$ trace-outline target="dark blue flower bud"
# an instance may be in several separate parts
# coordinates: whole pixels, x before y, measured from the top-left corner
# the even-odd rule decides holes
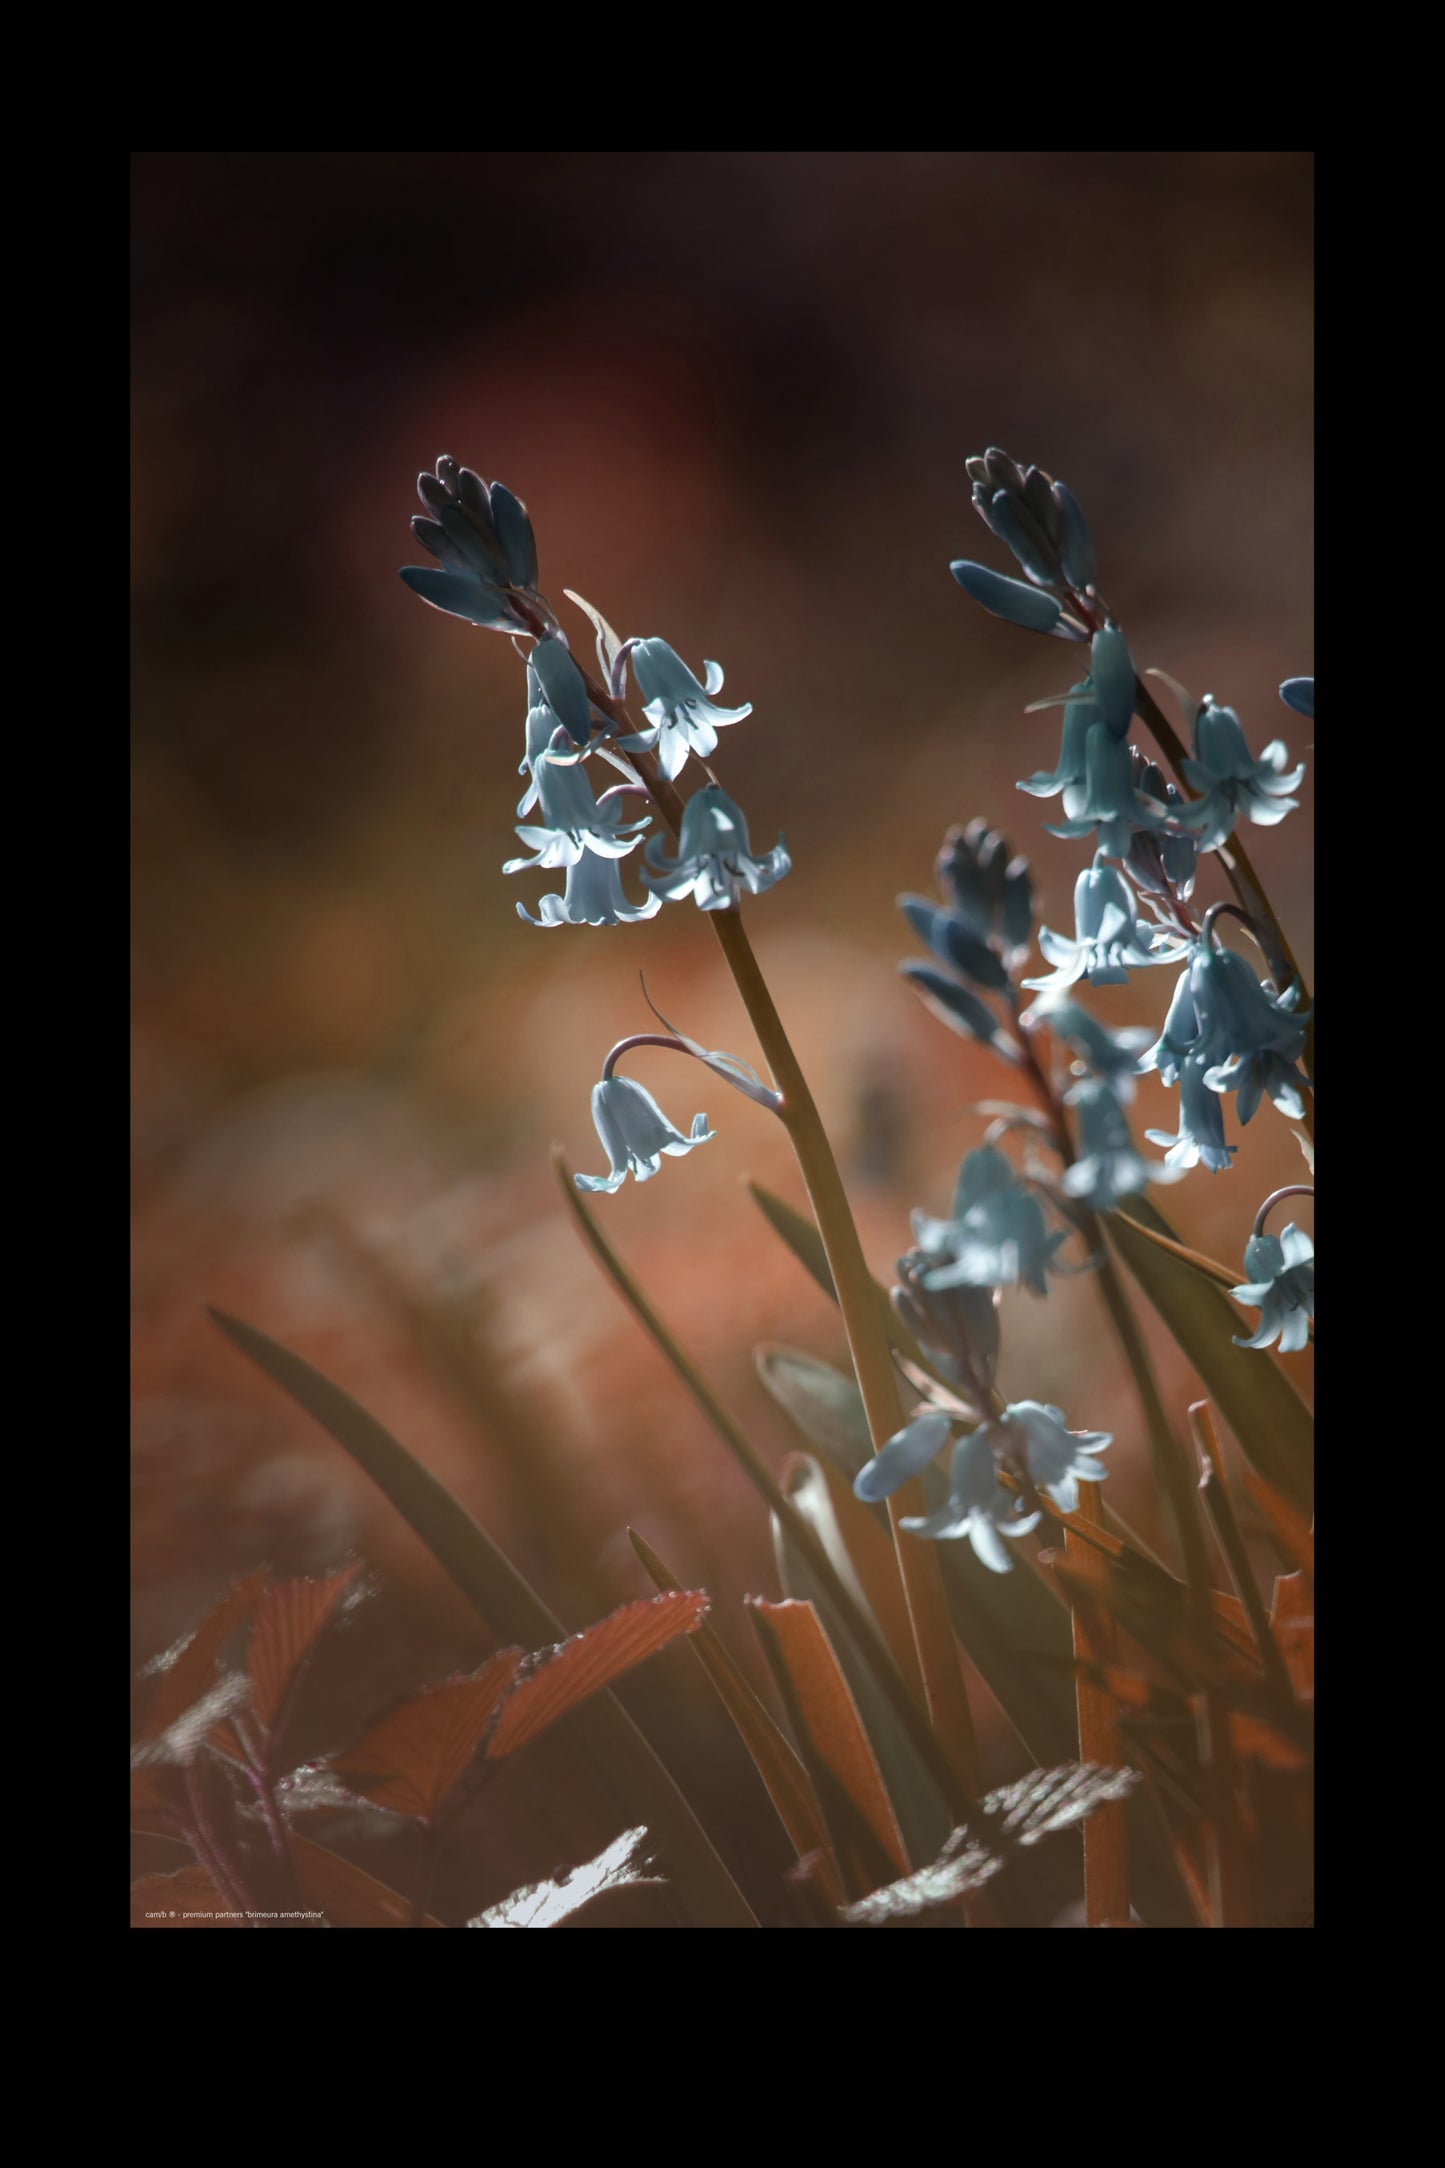
[[[1284,681],[1278,689],[1282,701],[1296,712],[1312,721],[1315,715],[1314,698],[1314,678],[1299,677]]]
[[[973,599],[990,612],[1027,629],[1050,633],[1058,624],[1062,613],[1058,600],[1040,590],[967,560],[958,560],[951,564],[950,571],[957,582]]]
[[[1071,587],[1083,592],[1091,587],[1096,574],[1096,556],[1094,542],[1081,510],[1071,492],[1062,483],[1054,482],[1052,494],[1062,516],[1061,557],[1064,571]]]
[[[575,743],[586,747],[591,735],[591,710],[584,680],[578,666],[561,640],[556,637],[537,641],[528,659],[539,681],[547,703]]]

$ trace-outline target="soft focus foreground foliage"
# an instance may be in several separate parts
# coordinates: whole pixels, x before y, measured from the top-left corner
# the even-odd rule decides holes
[[[520,916],[539,928],[606,928],[693,906],[717,938],[763,1055],[764,1074],[666,1021],[596,1050],[590,1103],[608,1174],[559,1174],[568,1209],[615,1288],[769,1510],[785,1600],[747,1602],[785,1724],[762,1703],[706,1612],[639,1535],[632,1541],[659,1591],[570,1637],[448,1489],[338,1385],[250,1324],[214,1313],[227,1337],[371,1475],[502,1645],[475,1671],[409,1693],[320,1760],[294,1764],[286,1731],[307,1661],[365,1595],[357,1563],[319,1580],[242,1579],[163,1660],[133,1756],[133,1824],[186,1862],[134,1886],[138,1925],[757,1925],[726,1862],[733,1841],[690,1801],[686,1762],[660,1758],[609,1691],[612,1682],[685,1636],[749,1752],[796,1860],[786,1890],[798,1926],[1035,1926],[1030,1861],[1042,1840],[1082,1826],[1084,1919],[1090,1926],[1298,1925],[1312,1918],[1313,1445],[1310,1413],[1272,1351],[1295,1353],[1313,1332],[1313,1245],[1296,1224],[1266,1229],[1292,1183],[1244,1219],[1236,1267],[1183,1245],[1146,1191],[1232,1166],[1231,1131],[1272,1101],[1313,1169],[1313,1006],[1240,831],[1285,821],[1302,771],[1275,738],[1257,756],[1235,711],[1172,684],[1188,743],[1158,707],[1100,590],[1094,538],[1067,488],[993,450],[968,463],[976,508],[1025,577],[960,558],[951,571],[966,595],[1017,627],[1088,648],[1085,672],[1037,708],[1063,710],[1058,759],[1018,787],[1062,807],[1048,834],[1086,847],[1071,932],[1037,925],[1029,867],[981,817],[949,830],[937,862],[938,899],[899,899],[928,956],[900,967],[936,1017],[995,1058],[1014,1097],[982,1106],[946,1218],[917,1210],[891,1295],[870,1277],[827,1135],[743,926],[742,899],[770,893],[792,869],[785,840],[755,852],[746,815],[713,774],[720,736],[752,711],[716,704],[724,673],[710,660],[701,679],[660,636],[624,638],[571,590],[596,639],[593,676],[543,591],[532,525],[519,498],[444,457],[421,481],[416,540],[438,563],[402,576],[438,612],[511,638],[526,666],[518,873],[563,879]],[[775,1478],[605,1236],[605,1197],[721,1135],[700,1112],[686,1131],[618,1062],[680,1054],[784,1127],[812,1213],[756,1193],[770,1227],[840,1308],[854,1375],[783,1349],[759,1350],[760,1376],[810,1445]],[[996,1381],[1009,1304],[1042,1301],[1066,1273],[1093,1277],[1174,1537],[1157,1557],[1106,1503],[1111,1433]],[[432,1914],[438,1856],[506,1763],[558,1724],[572,1783],[597,1789],[619,1832],[599,1856],[461,1920]],[[1039,1766],[1019,1784],[987,1789],[961,1650]],[[1083,994],[1165,973],[1158,1035],[1104,1025]],[[1130,1282],[1176,1342],[1205,1395],[1184,1407],[1165,1403]],[[1136,1079],[1151,1071],[1178,1094],[1177,1129],[1144,1132],[1166,1156],[1148,1157],[1130,1127]],[[367,1817],[394,1831],[385,1883],[347,1856]],[[1266,1603],[1241,1531],[1262,1524],[1282,1568]],[[1312,680],[1286,679],[1284,702],[1313,719]],[[1215,1411],[1243,1459],[1227,1469]],[[645,894],[634,902],[622,875],[632,857]]]

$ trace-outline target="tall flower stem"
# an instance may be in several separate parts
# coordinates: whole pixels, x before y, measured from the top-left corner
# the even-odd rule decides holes
[[[904,1410],[874,1288],[835,1159],[815,1103],[746,934],[738,909],[707,913],[782,1101],[777,1111],[788,1132],[805,1183],[831,1271],[875,1452],[903,1426]],[[929,1543],[907,1541],[898,1526],[902,1516],[926,1512],[921,1484],[916,1480],[888,1501],[897,1561],[907,1603],[917,1663],[917,1677],[933,1727],[965,1790],[975,1798],[983,1791],[977,1741],[947,1606],[939,1559]],[[636,755],[636,765],[668,830],[677,838],[684,801],[647,753]],[[588,695],[595,707],[630,733],[634,727],[623,705],[584,671]]]

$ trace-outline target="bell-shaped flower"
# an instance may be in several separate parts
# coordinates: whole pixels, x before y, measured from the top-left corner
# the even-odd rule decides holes
[[[1241,1124],[1248,1124],[1265,1094],[1293,1120],[1304,1114],[1300,1091],[1308,1083],[1296,1066],[1305,1044],[1304,1021],[1295,1013],[1299,992],[1297,984],[1280,997],[1258,979],[1244,957],[1228,949],[1215,949],[1207,939],[1196,950],[1189,970],[1191,994],[1199,1028],[1192,1052],[1206,1063],[1206,1082],[1215,1092],[1236,1094],[1236,1110]]]
[[[977,940],[995,949],[1007,967],[1027,950],[1033,919],[1032,887],[1026,858],[1012,854],[1004,837],[978,817],[961,830],[952,828],[947,834],[935,868],[940,882],[952,901],[952,915],[961,920]]]
[[[1079,1129],[1078,1156],[1064,1172],[1061,1185],[1065,1194],[1100,1212],[1114,1206],[1121,1198],[1141,1192],[1149,1181],[1178,1180],[1181,1170],[1146,1161],[1135,1148],[1122,1107],[1107,1083],[1091,1078],[1077,1085],[1066,1096],[1066,1103],[1075,1109]]]
[[[439,560],[439,567],[404,567],[401,579],[431,605],[481,626],[510,631],[533,629],[514,603],[508,590],[517,590],[534,602],[538,560],[526,507],[499,483],[488,484],[446,455],[437,462],[435,473],[420,476],[417,488],[429,516],[413,517],[412,528],[418,542]]]
[[[1235,1346],[1264,1349],[1278,1339],[1281,1352],[1297,1352],[1308,1340],[1308,1326],[1314,1315],[1314,1251],[1311,1239],[1291,1223],[1278,1239],[1268,1234],[1253,1235],[1245,1247],[1245,1268],[1249,1282],[1230,1290],[1236,1300],[1261,1312],[1260,1326],[1251,1337],[1234,1339]]]
[[[528,708],[524,757],[517,772],[528,774],[529,784],[517,809],[519,818],[525,817],[538,803],[537,765],[544,755],[562,753],[569,743],[586,748],[591,734],[590,705],[580,670],[560,641],[549,640],[536,642],[527,661]]]
[[[1118,857],[1126,856],[1136,828],[1158,829],[1165,819],[1163,808],[1144,797],[1135,785],[1135,760],[1126,740],[1115,736],[1107,721],[1092,718],[1083,739],[1083,777],[1069,780],[1063,786],[1064,822],[1044,825],[1047,833],[1070,841],[1094,834],[1099,851]]]
[[[1194,721],[1194,754],[1181,763],[1185,778],[1202,796],[1186,808],[1183,819],[1196,834],[1201,852],[1216,849],[1227,840],[1241,814],[1257,825],[1275,825],[1299,803],[1288,794],[1297,787],[1304,773],[1303,763],[1285,775],[1288,756],[1283,740],[1271,741],[1258,761],[1251,755],[1237,714],[1207,696]]]
[[[657,899],[678,900],[692,894],[701,909],[712,911],[735,908],[743,889],[754,896],[768,889],[790,871],[791,861],[782,837],[775,848],[760,858],[752,856],[745,816],[717,785],[707,785],[688,799],[681,819],[677,858],[669,859],[662,837],[654,837],[647,846],[643,881]]]
[[[942,1450],[950,1436],[951,1426],[948,1417],[934,1411],[919,1414],[886,1442],[858,1474],[853,1485],[855,1496],[867,1503],[880,1503],[915,1478]]]
[[[672,781],[684,766],[690,751],[705,759],[718,747],[717,728],[735,723],[752,713],[750,702],[732,710],[717,705],[714,698],[724,683],[724,674],[717,662],[705,662],[705,684],[699,681],[666,642],[657,637],[640,640],[630,651],[631,666],[650,728],[615,741],[624,750],[655,750],[662,775]]]
[[[1297,677],[1282,682],[1279,688],[1279,695],[1282,701],[1306,719],[1313,720],[1315,715],[1314,694],[1314,677]]]
[[[1086,678],[1073,686],[1065,705],[1060,753],[1055,771],[1041,771],[1015,785],[1019,790],[1036,797],[1047,798],[1067,789],[1082,793],[1086,778],[1086,750],[1089,732],[1099,719],[1093,700],[1091,682]]]
[[[924,1288],[1028,1286],[1038,1296],[1047,1293],[1046,1273],[1056,1250],[1066,1239],[1064,1232],[1049,1233],[1037,1198],[1020,1183],[1008,1158],[994,1147],[986,1145],[967,1154],[959,1171],[951,1219],[940,1220],[918,1211],[912,1215],[913,1235],[930,1262],[922,1276]]]
[[[996,1289],[958,1285],[943,1289],[929,1289],[925,1276],[932,1262],[924,1251],[912,1250],[896,1261],[900,1284],[890,1291],[897,1315],[915,1337],[933,1369],[971,1399],[992,1387],[1000,1352],[999,1297]]]
[[[1009,1405],[999,1420],[986,1426],[992,1448],[1001,1466],[1017,1468],[1035,1489],[1049,1495],[1064,1513],[1078,1511],[1078,1481],[1101,1481],[1107,1472],[1095,1458],[1112,1443],[1112,1434],[1070,1431],[1059,1408],[1027,1400]]]
[[[534,788],[541,815],[539,823],[518,825],[516,833],[535,855],[510,859],[503,867],[504,873],[575,865],[585,850],[610,858],[622,858],[636,848],[651,816],[624,824],[619,800],[596,801],[581,761],[572,755],[541,754],[533,769]]]
[[[606,1177],[575,1175],[576,1186],[590,1192],[615,1193],[630,1172],[641,1183],[659,1172],[661,1155],[681,1156],[716,1134],[708,1129],[706,1114],[696,1114],[689,1134],[684,1135],[667,1119],[651,1095],[632,1079],[613,1073],[594,1086],[591,1101],[593,1121],[612,1168]]]
[[[1135,827],[1124,862],[1137,887],[1149,893],[1188,899],[1195,884],[1197,845],[1189,834],[1168,833],[1164,828]],[[1131,748],[1135,792],[1158,808],[1174,827],[1180,826],[1187,802],[1155,763]]]
[[[1178,1080],[1181,1064],[1196,1050],[1200,1029],[1192,992],[1191,971],[1193,951],[1176,984],[1160,1038],[1139,1058],[1140,1073],[1156,1070],[1166,1085],[1174,1085]]]
[[[567,869],[564,895],[547,894],[540,899],[541,916],[535,918],[518,902],[518,915],[534,925],[549,927],[565,924],[608,925],[651,918],[661,909],[660,899],[654,895],[635,908],[628,903],[621,884],[617,858],[599,854],[595,849],[585,848]]]
[[[1017,1497],[1005,1491],[999,1483],[992,1437],[1001,1427],[990,1423],[960,1438],[953,1455],[948,1503],[923,1517],[904,1517],[900,1525],[908,1532],[934,1540],[968,1539],[980,1562],[996,1574],[1013,1570],[1001,1537],[1019,1538],[1038,1524],[1039,1512],[1025,1513]]]
[[[1176,1070],[1180,1092],[1179,1131],[1175,1134],[1153,1129],[1145,1131],[1147,1140],[1166,1148],[1165,1166],[1186,1170],[1202,1163],[1209,1171],[1226,1171],[1237,1148],[1225,1142],[1221,1099],[1206,1083],[1207,1064],[1191,1055],[1178,1061]]]
[[[1139,918],[1135,894],[1125,876],[1104,862],[1102,849],[1091,866],[1080,874],[1075,886],[1076,936],[1072,941],[1044,927],[1039,933],[1039,946],[1045,958],[1057,968],[1049,975],[1022,981],[1028,989],[1049,992],[1061,991],[1085,976],[1093,986],[1127,983],[1129,969],[1170,962],[1178,952],[1161,930]]]
[[[1141,1068],[1140,1053],[1150,1045],[1149,1027],[1133,1026],[1109,1029],[1065,993],[1042,994],[1019,1019],[1026,1029],[1046,1024],[1056,1038],[1071,1047],[1078,1056],[1080,1065],[1109,1085],[1112,1096],[1127,1104],[1134,1098],[1135,1079]]]

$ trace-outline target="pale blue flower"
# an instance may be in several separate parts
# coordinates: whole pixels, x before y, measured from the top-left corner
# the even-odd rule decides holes
[[[1135,1092],[1134,1080],[1141,1068],[1140,1053],[1150,1045],[1150,1030],[1145,1025],[1109,1029],[1065,993],[1042,993],[1020,1019],[1025,1030],[1045,1023],[1056,1038],[1072,1048],[1089,1071],[1107,1082],[1113,1095],[1122,1103],[1131,1103]]]
[[[1002,1416],[985,1427],[1000,1466],[1017,1468],[1035,1489],[1049,1495],[1064,1514],[1078,1511],[1078,1481],[1102,1481],[1107,1472],[1095,1458],[1112,1443],[1112,1434],[1070,1431],[1059,1408],[1027,1400],[1010,1404]]]
[[[951,1219],[941,1221],[919,1211],[911,1215],[915,1240],[930,1262],[922,1283],[932,1291],[956,1286],[999,1287],[1024,1283],[1039,1296],[1047,1293],[1046,1273],[1056,1249],[1067,1239],[1063,1232],[1049,1233],[1037,1198],[1021,1185],[1009,1160],[993,1146],[984,1146],[967,1154],[959,1171]]]
[[[1145,798],[1135,786],[1135,761],[1127,740],[1116,736],[1107,722],[1096,718],[1090,721],[1082,739],[1083,776],[1063,784],[1064,822],[1045,825],[1045,832],[1069,841],[1093,834],[1099,851],[1121,858],[1127,854],[1134,831],[1140,827],[1158,829],[1165,819],[1163,808]],[[1061,760],[1072,757],[1066,744]],[[1035,787],[1034,795],[1049,794]],[[1035,778],[1035,785],[1047,779]]]
[[[1121,1198],[1141,1192],[1149,1181],[1173,1181],[1182,1170],[1146,1161],[1135,1148],[1121,1106],[1107,1082],[1090,1079],[1075,1086],[1066,1096],[1066,1103],[1075,1109],[1079,1126],[1078,1157],[1063,1173],[1061,1184],[1065,1194],[1100,1212],[1116,1205]]]
[[[549,894],[540,898],[540,918],[535,918],[518,902],[517,913],[531,924],[549,927],[565,924],[607,925],[651,918],[662,908],[658,896],[650,896],[638,907],[629,906],[621,884],[617,859],[584,848],[577,860],[567,868],[564,896]]]
[[[669,859],[661,836],[650,839],[642,879],[655,896],[675,901],[693,894],[700,909],[712,911],[735,908],[743,889],[754,895],[764,892],[790,871],[791,861],[782,838],[774,849],[760,858],[752,856],[745,817],[735,803],[716,785],[707,785],[688,799],[681,819],[677,859]]]
[[[1086,975],[1091,985],[1127,984],[1128,970],[1172,961],[1177,952],[1163,931],[1138,917],[1137,899],[1126,877],[1107,864],[1100,850],[1092,866],[1080,873],[1075,886],[1076,936],[1072,941],[1043,927],[1038,942],[1044,957],[1057,968],[1049,975],[1022,981],[1028,989],[1049,992],[1061,991]]]
[[[959,1439],[952,1460],[948,1503],[923,1517],[904,1517],[900,1524],[905,1531],[934,1540],[968,1539],[977,1557],[989,1570],[1002,1574],[1012,1570],[1001,1536],[1018,1539],[1038,1524],[1039,1512],[1025,1513],[1018,1498],[1001,1488],[992,1440],[1002,1426],[990,1423]]]
[[[1252,1236],[1245,1249],[1245,1268],[1249,1282],[1230,1290],[1236,1300],[1261,1311],[1260,1325],[1252,1336],[1233,1340],[1236,1346],[1261,1349],[1278,1339],[1281,1352],[1295,1352],[1307,1345],[1309,1321],[1314,1317],[1314,1251],[1311,1239],[1291,1223],[1278,1239],[1265,1233]]]
[[[891,1290],[893,1306],[938,1373],[971,1398],[992,1386],[1000,1354],[999,1291],[957,1284],[940,1290],[928,1287],[926,1277],[933,1261],[924,1250],[912,1250],[896,1261],[900,1284]]]
[[[695,1115],[690,1133],[685,1136],[667,1119],[651,1095],[632,1079],[613,1074],[593,1087],[591,1106],[594,1123],[612,1168],[606,1178],[576,1174],[576,1186],[590,1192],[615,1193],[630,1171],[639,1183],[648,1180],[660,1170],[660,1156],[681,1156],[716,1134],[708,1129],[705,1113]]]
[[[1143,1069],[1157,1068],[1164,1082],[1172,1084],[1185,1057],[1200,1065],[1207,1086],[1216,1093],[1235,1093],[1238,1118],[1247,1125],[1265,1095],[1294,1120],[1303,1117],[1301,1091],[1308,1082],[1296,1066],[1305,1044],[1304,1020],[1296,1012],[1298,985],[1279,996],[1259,980],[1243,956],[1205,940],[1191,946],[1188,963],[1176,988],[1161,1038],[1140,1061]]]
[[[750,702],[735,709],[722,708],[713,699],[724,683],[724,672],[716,662],[705,662],[705,683],[701,684],[666,642],[657,637],[640,640],[630,651],[631,666],[651,728],[615,741],[625,750],[655,750],[661,772],[669,780],[675,779],[692,751],[705,759],[718,747],[717,729],[743,719],[752,712]]]
[[[516,589],[533,599],[537,576],[536,548],[525,507],[498,483],[490,485],[446,455],[437,462],[436,473],[419,476],[418,491],[430,517],[415,516],[411,524],[417,540],[441,562],[438,567],[405,567],[400,575],[405,583],[432,606],[481,626],[514,632],[530,629],[507,590]]]
[[[1136,826],[1131,836],[1124,866],[1139,888],[1146,892],[1188,900],[1195,885],[1197,846],[1191,835],[1169,833],[1162,827]],[[1138,794],[1161,812],[1174,827],[1180,824],[1187,805],[1178,789],[1164,776],[1158,765],[1131,748],[1134,787]]]
[[[1225,1143],[1221,1097],[1206,1084],[1206,1063],[1188,1055],[1176,1064],[1180,1096],[1179,1128],[1176,1134],[1151,1129],[1145,1132],[1147,1140],[1166,1148],[1165,1166],[1184,1170],[1202,1164],[1211,1171],[1227,1171],[1237,1147]]]
[[[912,1480],[935,1458],[948,1441],[951,1430],[949,1419],[934,1410],[918,1415],[890,1438],[865,1465],[854,1479],[854,1494],[865,1503],[881,1502]]]
[[[1251,755],[1236,713],[1207,697],[1194,722],[1194,755],[1181,763],[1186,780],[1202,795],[1181,816],[1197,836],[1200,851],[1215,850],[1226,841],[1241,814],[1257,825],[1275,825],[1299,804],[1289,793],[1298,786],[1304,772],[1303,763],[1286,775],[1287,752],[1283,740],[1271,741],[1258,761]]]
[[[516,834],[536,855],[511,859],[503,867],[504,873],[575,865],[585,849],[613,859],[624,857],[637,847],[651,816],[623,824],[620,800],[598,804],[580,760],[568,754],[558,758],[546,753],[540,755],[533,770],[533,794],[539,802],[541,822],[517,826]]]

